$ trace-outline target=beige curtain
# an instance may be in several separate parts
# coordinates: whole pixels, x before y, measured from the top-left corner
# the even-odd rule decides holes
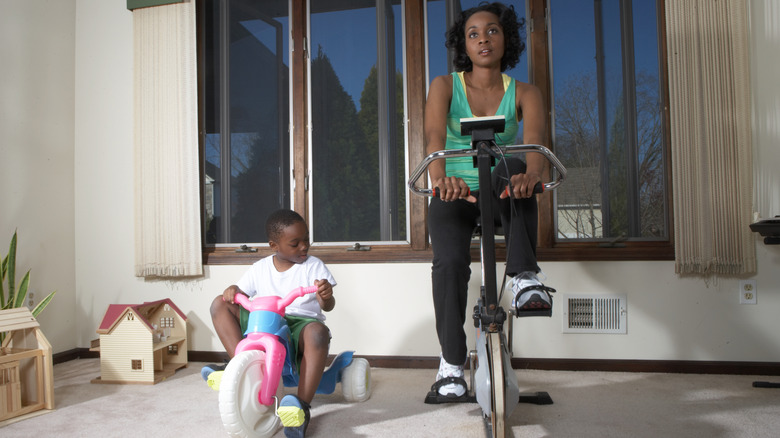
[[[134,129],[136,275],[146,277],[181,277],[202,275],[197,118],[197,91],[195,6],[192,0],[181,3],[137,9],[133,11],[134,57]]]
[[[672,171],[674,207],[675,267],[677,273],[710,276],[746,274],[756,271],[755,238],[749,228],[752,216],[752,169],[749,64],[748,13],[746,0],[665,0],[666,9],[671,127]]]

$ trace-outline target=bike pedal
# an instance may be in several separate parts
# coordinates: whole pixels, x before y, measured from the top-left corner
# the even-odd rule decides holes
[[[552,317],[552,308],[546,309],[523,310],[518,313],[514,313],[514,316],[518,318],[527,317]]]
[[[280,406],[277,410],[277,415],[280,419],[281,422],[284,427],[298,427],[304,424],[305,420],[305,413],[303,409],[299,407],[295,406]]]

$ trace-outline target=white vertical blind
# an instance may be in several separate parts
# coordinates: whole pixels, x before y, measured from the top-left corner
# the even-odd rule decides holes
[[[748,13],[746,0],[665,0],[666,11],[670,104],[673,193],[674,203],[675,268],[677,273],[716,276],[756,272],[755,238],[749,228],[752,217],[753,194],[748,27]]]
[[[133,10],[134,42],[134,131],[136,277],[178,277],[202,275],[197,119],[197,84],[195,6],[192,0],[179,3]]]

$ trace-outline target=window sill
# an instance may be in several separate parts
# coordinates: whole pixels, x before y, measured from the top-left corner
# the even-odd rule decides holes
[[[551,248],[537,248],[537,258],[541,261],[645,261],[674,260],[674,246],[669,242],[627,242],[622,246],[601,246],[588,241],[580,243],[559,243]]]
[[[674,248],[669,242],[631,242],[622,247],[601,247],[591,243],[561,243],[551,248],[537,248],[537,257],[540,262],[561,261],[643,261],[674,260]],[[409,245],[372,245],[370,250],[355,251],[351,246],[316,246],[309,249],[309,254],[317,257],[329,264],[396,263],[431,263],[433,256],[431,248],[413,251]],[[273,253],[269,247],[257,247],[257,252],[236,252],[236,247],[209,247],[203,249],[203,263],[207,265],[249,265]],[[505,261],[506,253],[503,243],[498,243],[496,250],[496,261],[501,262]],[[476,262],[480,260],[478,243],[473,243],[471,250],[472,260]]]
[[[412,250],[409,245],[371,245],[371,250],[353,250],[351,246],[317,246],[310,248],[308,253],[319,258],[329,264],[376,263],[431,263],[433,255],[431,249],[421,250]],[[273,253],[269,247],[258,247],[256,252],[236,252],[236,247],[208,247],[203,249],[203,263],[207,265],[249,265]]]

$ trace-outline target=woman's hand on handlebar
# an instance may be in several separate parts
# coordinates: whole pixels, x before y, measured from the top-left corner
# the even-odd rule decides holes
[[[438,196],[441,200],[446,202],[453,201],[460,199],[464,199],[470,202],[475,203],[477,200],[470,192],[468,185],[460,178],[456,177],[443,177],[433,182],[434,190],[434,196]]]
[[[543,187],[540,175],[535,173],[519,173],[521,174],[511,175],[509,188],[510,187],[514,198],[531,198],[534,194],[543,192]],[[509,197],[508,190],[503,190],[499,197],[502,199]]]

